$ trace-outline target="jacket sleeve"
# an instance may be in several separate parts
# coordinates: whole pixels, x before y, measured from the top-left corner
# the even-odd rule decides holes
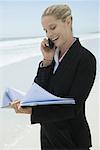
[[[49,122],[60,121],[65,119],[74,118],[77,114],[79,111],[79,110],[84,103],[84,102],[88,96],[93,84],[95,78],[96,70],[96,61],[93,55],[89,57],[83,57],[77,69],[76,75],[75,75],[73,83],[69,93],[69,95],[75,99],[76,103],[75,105],[70,104],[66,105],[65,104],[59,105],[52,105],[40,106],[36,106],[32,108],[31,123],[40,123]]]
[[[40,64],[43,62],[40,62],[36,77],[35,76],[34,82],[35,82],[42,87],[47,90],[48,88],[49,83],[50,79],[51,75],[52,77],[53,72],[54,62],[50,63],[52,64],[46,67],[40,67]]]
[[[77,113],[79,113],[81,108],[81,105],[82,107],[89,94],[93,85],[95,79],[96,73],[96,60],[94,56],[95,55],[85,55],[87,56],[83,56],[79,64],[78,70],[75,76],[71,89],[69,93],[69,95],[73,97],[75,100],[77,109]]]

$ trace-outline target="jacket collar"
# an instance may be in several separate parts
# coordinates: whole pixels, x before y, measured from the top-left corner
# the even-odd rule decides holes
[[[54,74],[56,74],[60,71],[61,72],[65,70],[63,69],[67,69],[65,68],[70,67],[70,63],[73,61],[75,61],[73,60],[77,57],[80,50],[81,45],[78,38],[76,38],[76,40],[71,46],[69,49],[64,55],[61,61],[60,63],[59,61],[59,64],[57,68],[58,69],[56,69]]]

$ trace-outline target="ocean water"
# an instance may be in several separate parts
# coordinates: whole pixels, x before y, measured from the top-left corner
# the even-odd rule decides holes
[[[25,90],[29,86],[30,82],[28,79],[32,77],[31,74],[35,74],[37,65],[36,67],[37,60],[35,63],[35,60],[40,58],[37,56],[41,56],[40,47],[40,43],[42,39],[43,38],[37,38],[35,39],[25,39],[5,41],[0,41],[0,72],[1,74],[3,70],[3,79],[4,80],[0,79],[0,96],[2,93],[2,89],[1,87],[5,88],[7,84],[8,86],[12,85],[18,88]],[[3,108],[5,109],[0,109],[0,150],[40,150],[40,126],[39,124],[33,125],[30,124],[30,115],[22,114],[16,114],[13,109],[7,109]],[[98,141],[100,134],[98,136],[98,129],[100,125],[100,122],[98,123],[100,111],[99,112],[100,104],[98,100],[99,99],[100,99],[99,91],[100,79],[100,34],[92,34],[88,35],[80,36],[80,40],[83,46],[84,46],[92,52],[95,56],[97,60],[97,73],[96,82],[94,87],[89,98],[89,101],[86,103],[89,105],[91,104],[91,108],[90,105],[87,110],[87,111],[89,123],[92,130],[93,140],[93,145],[94,149],[93,150],[97,149],[98,150]],[[29,68],[31,71],[33,68],[33,72],[29,71],[27,75],[26,73],[28,72],[24,70]],[[20,73],[20,77],[18,73],[17,75],[18,69],[18,67],[21,72]],[[23,67],[25,63],[25,69],[21,70]],[[32,67],[29,65],[33,63]],[[13,70],[13,69],[15,69],[15,75]],[[23,75],[25,71],[25,76],[23,76]],[[94,112],[91,114],[92,110]],[[11,74],[8,72],[11,71]],[[1,79],[1,75],[0,73],[0,77]],[[21,80],[23,79],[24,81]]]
[[[0,41],[0,67],[10,64],[14,62],[16,62],[27,58],[32,57],[39,55],[41,55],[40,46],[40,44],[42,40],[45,37],[42,37],[40,38],[21,39],[16,39],[12,40]],[[81,35],[79,36],[80,40],[83,45],[84,46],[90,50],[96,57],[98,61],[99,64],[100,50],[99,51],[100,47],[100,35],[99,33],[97,34],[93,34]]]
[[[12,40],[0,41],[0,67],[16,62],[27,58],[36,56],[40,54],[40,41],[43,39],[41,38],[32,38],[28,39],[16,39]]]

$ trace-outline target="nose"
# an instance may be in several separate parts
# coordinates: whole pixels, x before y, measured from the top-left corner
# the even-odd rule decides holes
[[[52,38],[53,32],[51,31],[47,31],[46,35],[48,38]]]

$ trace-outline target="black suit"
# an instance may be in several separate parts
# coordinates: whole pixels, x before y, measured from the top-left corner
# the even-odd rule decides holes
[[[36,123],[40,123],[41,125],[41,148],[44,150],[49,150],[47,149],[54,150],[52,149],[59,150],[66,150],[73,149],[77,150],[79,148],[83,150],[85,148],[91,147],[91,137],[90,132],[87,121],[85,115],[85,102],[88,96],[93,84],[95,78],[96,70],[96,60],[93,54],[83,47],[81,45],[78,39],[77,39],[74,44],[73,44],[65,55],[63,59],[60,63],[55,73],[53,75],[54,61],[50,66],[42,68],[39,67],[35,81],[37,83],[44,88],[53,94],[57,96],[64,97],[72,97],[74,98],[76,103],[75,105],[69,104],[68,105],[64,104],[58,105],[36,106],[32,108],[31,122],[32,124]]]

